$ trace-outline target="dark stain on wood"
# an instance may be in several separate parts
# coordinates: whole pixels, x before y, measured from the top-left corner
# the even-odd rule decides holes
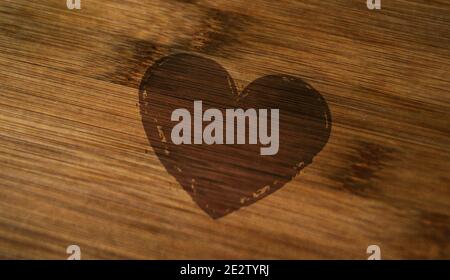
[[[237,55],[237,53],[233,53],[233,46],[237,46],[241,43],[241,33],[246,29],[249,24],[255,23],[255,20],[245,15],[233,12],[223,11],[216,9],[208,9],[203,19],[201,20],[202,24],[202,28],[195,33],[189,43],[189,49],[193,51],[210,55],[213,54],[223,56]]]
[[[145,40],[135,40],[131,38],[125,37],[116,41],[121,42],[114,47],[114,51],[119,55],[115,58],[119,60],[114,73],[108,73],[104,75],[104,79],[108,79],[111,82],[135,88],[139,88],[139,82],[149,65],[151,65],[167,51],[167,48]]]
[[[387,163],[393,159],[392,153],[396,150],[389,148],[374,143],[370,143],[362,141],[357,141],[355,147],[355,152],[348,157],[347,161],[350,165],[343,170],[340,170],[332,176],[337,180],[341,182],[341,189],[356,195],[364,197],[380,196],[380,189],[377,188],[375,182],[378,177],[378,173],[386,167]]]

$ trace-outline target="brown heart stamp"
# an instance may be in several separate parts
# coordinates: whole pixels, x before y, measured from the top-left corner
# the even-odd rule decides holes
[[[165,168],[204,211],[213,218],[220,218],[242,207],[252,204],[278,190],[291,180],[304,168],[309,165],[326,144],[331,133],[331,114],[325,99],[316,90],[299,78],[285,75],[270,75],[259,78],[250,83],[242,92],[238,92],[233,80],[225,69],[213,60],[192,54],[175,54],[163,58],[154,63],[147,71],[142,80],[139,91],[139,103],[143,125],[148,139],[154,151]]]

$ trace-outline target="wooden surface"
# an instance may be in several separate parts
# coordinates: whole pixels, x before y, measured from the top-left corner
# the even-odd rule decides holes
[[[368,10],[364,1],[137,1],[82,1],[82,10],[67,10],[65,0],[0,1],[0,258],[65,259],[67,245],[79,244],[83,259],[124,258],[154,259],[193,258],[344,258],[367,259],[366,249],[371,243],[380,246],[382,258],[450,258],[450,2],[446,0],[382,1],[382,10]],[[333,125],[328,144],[298,176],[270,196],[219,219],[213,219],[203,212],[159,161],[145,134],[138,106],[138,86],[148,67],[161,57],[180,52],[195,53],[214,60],[226,69],[240,89],[262,75],[283,74],[300,77],[315,88],[327,101],[333,118]]]

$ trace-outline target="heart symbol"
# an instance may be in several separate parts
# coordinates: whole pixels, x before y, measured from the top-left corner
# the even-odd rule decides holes
[[[139,91],[139,102],[142,121],[147,137],[157,156],[166,169],[202,209],[214,219],[222,217],[242,207],[247,206],[274,192],[291,180],[304,168],[312,162],[314,156],[320,152],[327,142],[331,131],[331,115],[325,99],[309,85],[299,78],[283,75],[271,75],[258,78],[247,86],[242,92],[238,92],[233,80],[225,69],[213,60],[190,54],[175,54],[163,58],[155,62],[147,71],[142,80]],[[279,109],[279,149],[277,154],[261,156],[260,152],[261,144],[235,144],[185,144],[175,145],[171,139],[172,128],[178,123],[171,120],[172,111],[183,107],[193,114],[195,100],[201,100],[203,112],[209,108],[219,109],[225,117],[226,108],[258,109]]]

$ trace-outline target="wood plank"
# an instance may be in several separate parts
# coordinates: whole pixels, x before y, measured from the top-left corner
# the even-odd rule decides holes
[[[450,6],[448,1],[382,1],[382,10],[368,10],[364,1],[250,1],[118,1],[82,1],[82,10],[68,10],[63,0],[33,1],[16,0],[0,2],[0,258],[66,259],[66,246],[74,243],[81,247],[83,259],[116,258],[161,259],[186,258],[313,258],[338,258],[365,259],[368,244],[380,245],[383,259],[424,258],[450,258],[450,252],[450,35]],[[300,77],[318,91],[327,101],[333,121],[330,137],[325,147],[300,174],[278,191],[253,204],[218,219],[213,219],[203,212],[164,167],[146,137],[139,109],[139,85],[147,69],[158,59],[181,52],[200,55],[215,61],[226,69],[240,91],[258,77],[276,74]]]

